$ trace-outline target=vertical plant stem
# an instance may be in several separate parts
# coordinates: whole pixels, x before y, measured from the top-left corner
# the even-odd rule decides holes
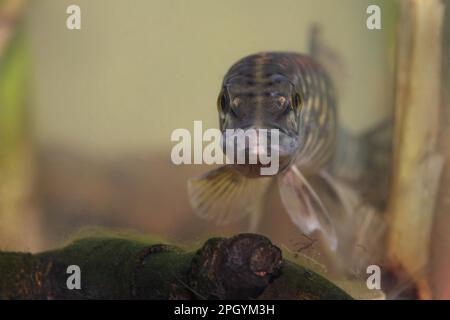
[[[443,164],[443,157],[436,152],[436,145],[439,127],[441,58],[441,35],[444,7],[440,0],[400,0],[399,40],[397,73],[396,122],[393,188],[389,210],[388,255],[394,266],[415,282],[420,298],[432,298],[427,273],[429,265],[431,234],[436,196]]]

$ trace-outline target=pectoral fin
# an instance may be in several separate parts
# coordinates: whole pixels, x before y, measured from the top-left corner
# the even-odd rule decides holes
[[[314,231],[319,230],[322,234],[327,243],[332,250],[336,250],[337,246],[337,241],[336,232],[327,209],[317,194],[296,166],[292,165],[283,175],[279,180],[279,187],[281,199],[292,221],[301,231],[307,235],[311,235]]]
[[[197,214],[204,219],[216,221],[217,224],[227,224],[241,219],[248,215],[259,215],[262,210],[268,188],[273,179],[269,178],[258,178],[250,179],[245,177],[226,166],[210,171],[199,177],[188,180],[188,192],[191,205]]]

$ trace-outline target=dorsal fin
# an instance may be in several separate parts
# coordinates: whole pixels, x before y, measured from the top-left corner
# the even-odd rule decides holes
[[[337,94],[338,98],[341,97],[345,90],[346,69],[343,57],[334,49],[326,45],[323,39],[323,35],[321,27],[316,23],[311,25],[309,32],[309,38],[308,47],[309,53],[326,71],[332,82]]]

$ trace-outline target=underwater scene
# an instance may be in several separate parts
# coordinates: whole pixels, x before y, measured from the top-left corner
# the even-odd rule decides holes
[[[450,0],[262,0],[229,1],[97,0],[0,0],[0,300],[239,300],[450,300]],[[273,314],[270,305],[258,304],[257,308],[223,309],[231,314]],[[175,304],[171,315],[197,315],[202,318],[213,312]]]

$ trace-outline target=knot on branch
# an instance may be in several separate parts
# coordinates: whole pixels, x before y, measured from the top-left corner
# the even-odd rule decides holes
[[[260,235],[252,234],[241,234],[228,239],[222,238],[214,238],[207,241],[203,247],[198,250],[192,262],[189,274],[189,281],[195,292],[202,293],[206,292],[209,294],[203,298],[226,299],[248,299],[257,297],[270,283],[272,280],[280,274],[283,261],[281,251],[278,247],[274,246],[267,238]]]

